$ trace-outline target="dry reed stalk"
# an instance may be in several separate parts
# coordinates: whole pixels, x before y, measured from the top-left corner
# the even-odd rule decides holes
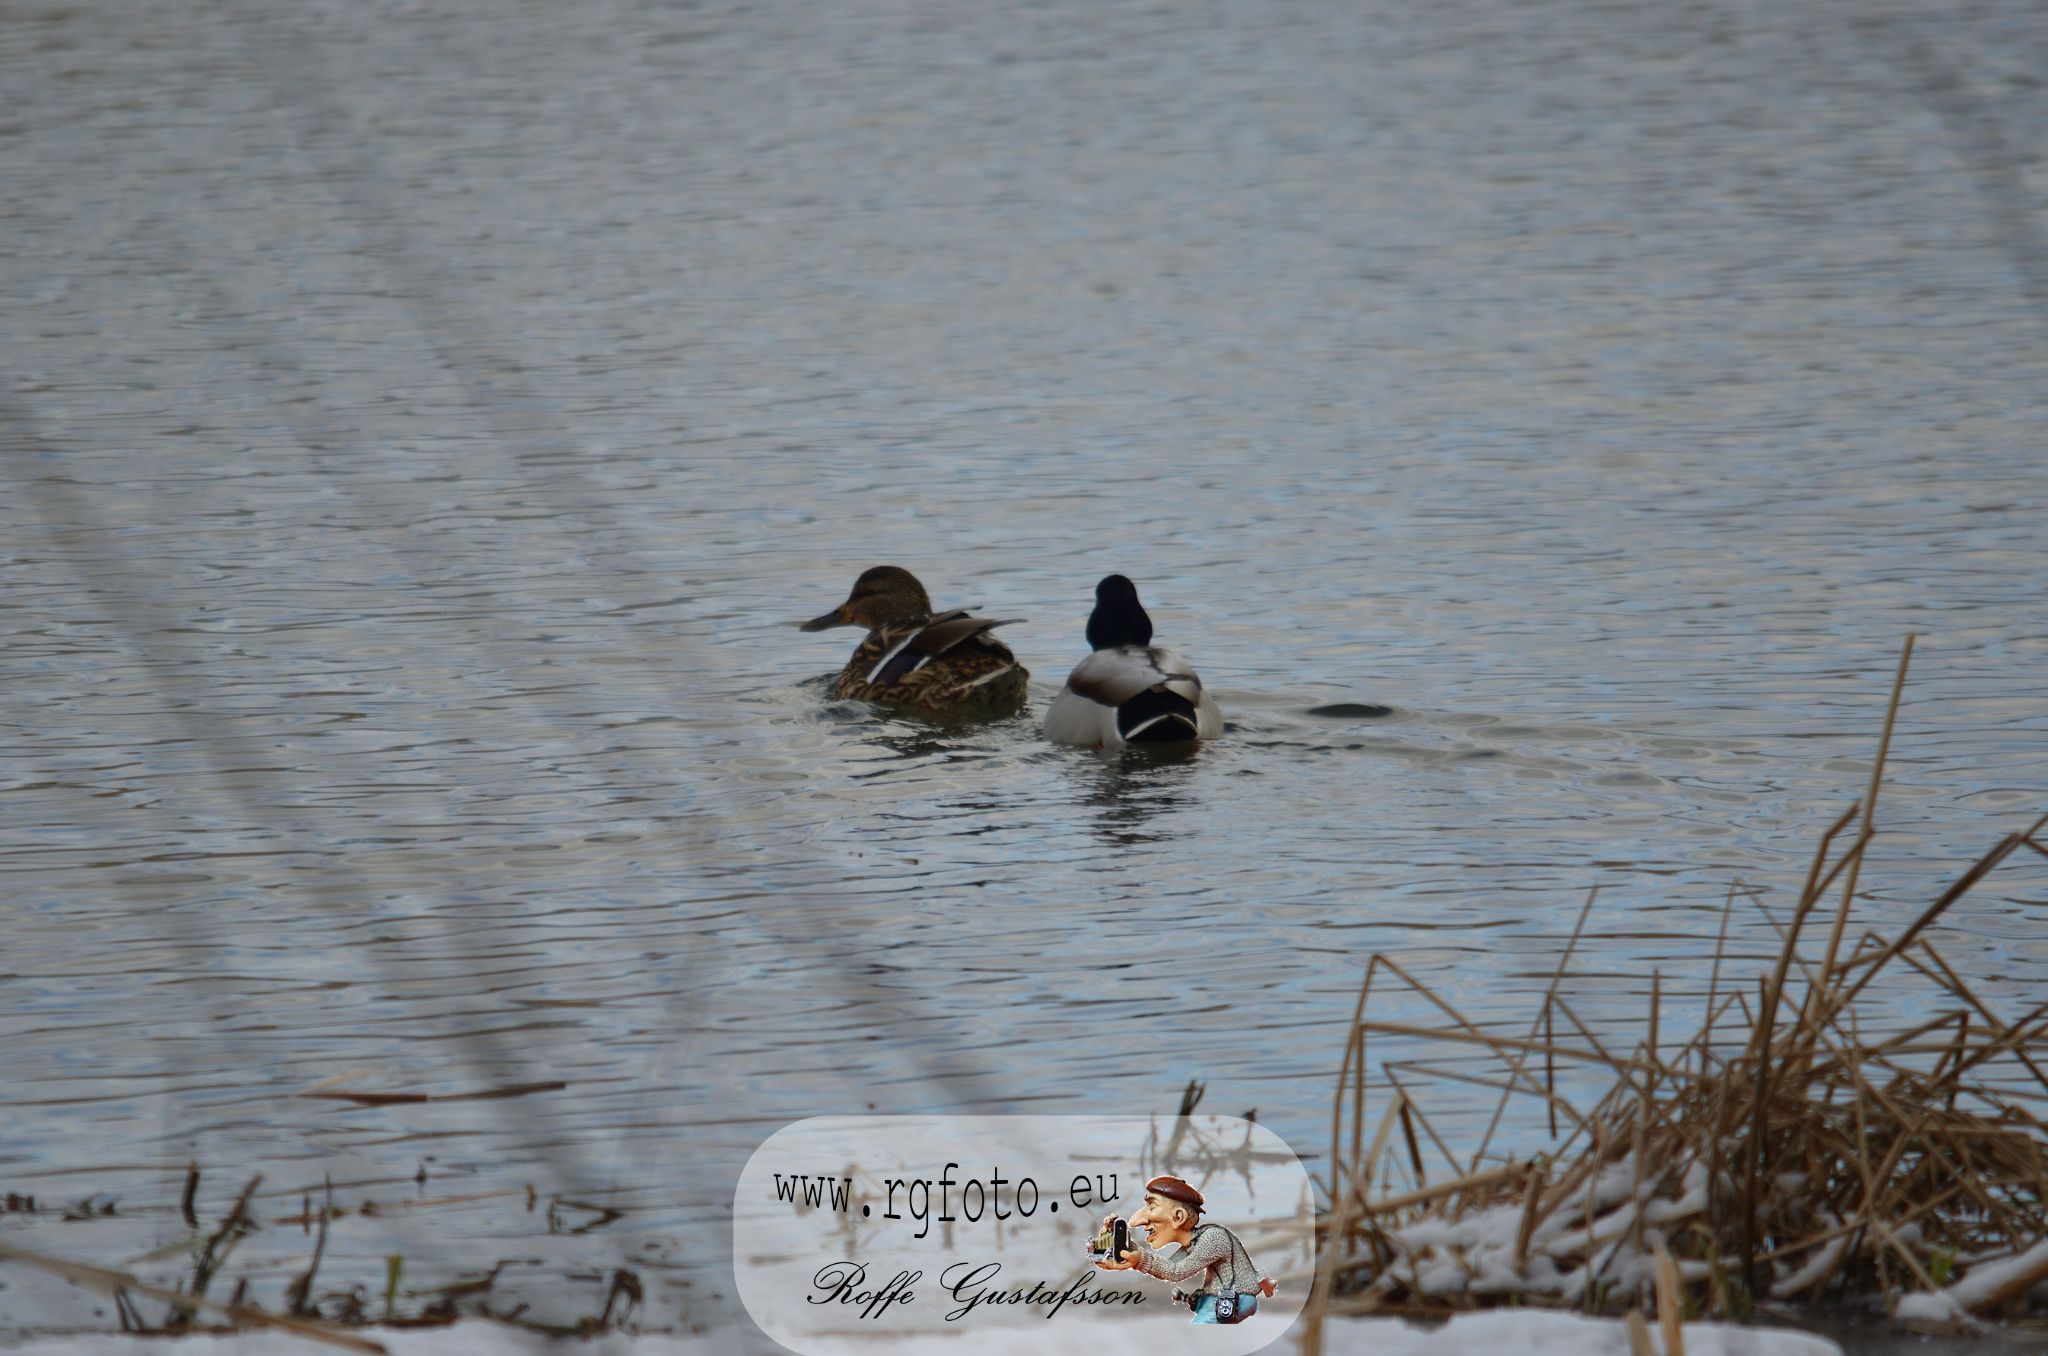
[[[1417,1186],[1426,1186],[1426,1176],[1410,1111],[1410,1102],[1404,1097],[1400,1102],[1400,1123],[1406,1145],[1409,1152],[1410,1163]]]
[[[128,1291],[175,1306],[194,1305],[217,1312],[236,1324],[256,1328],[273,1328],[323,1343],[376,1356],[387,1356],[387,1350],[381,1343],[301,1319],[283,1317],[247,1307],[182,1294],[142,1282],[125,1272],[54,1258],[0,1242],[0,1261],[9,1261],[40,1270],[86,1288],[117,1297]]]
[[[181,1198],[181,1215],[188,1228],[196,1232],[199,1226],[195,1205],[196,1195],[200,1179],[200,1169],[194,1160],[188,1164],[187,1173]]]
[[[1658,1315],[1666,1356],[1687,1356],[1682,1330],[1683,1310],[1682,1290],[1677,1265],[1668,1252],[1661,1246],[1656,1249],[1657,1275],[1656,1282]]]
[[[1361,1201],[1357,1209],[1364,1214],[1392,1213],[1402,1209],[1485,1187],[1493,1187],[1511,1179],[1520,1179],[1530,1171],[1525,1165],[1510,1164],[1470,1174],[1460,1178],[1374,1201]]]
[[[1330,1241],[1319,1253],[1313,1294],[1322,1301],[1308,1305],[1300,1346],[1303,1356],[1321,1356],[1323,1319],[1327,1306],[1338,1258],[1338,1247],[1350,1244],[1349,1232],[1354,1200],[1362,1199],[1371,1177],[1370,1164],[1376,1160],[1396,1112],[1403,1101],[1398,1095],[1383,1119],[1362,1173],[1355,1160],[1347,1180],[1349,1184],[1338,1197],[1334,1223],[1330,1232]],[[1336,1180],[1334,1163],[1331,1180]]]
[[[1539,1164],[1529,1175],[1521,1222],[1517,1230],[1513,1259],[1518,1270],[1526,1263],[1531,1239],[1540,1217],[1538,1209],[1543,1199],[1548,1176],[1544,1168]]]
[[[1346,1088],[1353,1089],[1352,1122],[1355,1128],[1362,1123],[1366,1070],[1364,1062],[1364,1036],[1361,1020],[1370,992],[1377,960],[1368,963],[1355,1005],[1332,1107],[1328,1197],[1337,1200],[1341,1185],[1336,1175],[1345,1162],[1339,1151]],[[1355,1136],[1351,1148],[1351,1160],[1356,1161],[1359,1147]]]
[[[1584,1125],[1585,1119],[1565,1099],[1552,1095],[1546,1088],[1532,1093],[1500,1079],[1438,1067],[1426,1069],[1429,1076],[1436,1079],[1534,1096],[1548,1104],[1554,1121],[1555,1113],[1561,1109],[1575,1128]],[[1385,1064],[1381,1067],[1391,1087],[1400,1088],[1396,1072],[1407,1067],[1407,1062]],[[1457,1160],[1432,1133],[1432,1138],[1449,1161],[1456,1165]],[[1426,1125],[1427,1120],[1420,1111],[1415,1111],[1416,1118]]]
[[[1543,1004],[1536,1019],[1530,1026],[1529,1039],[1535,1039],[1538,1025],[1544,1027],[1547,1041],[1549,1036],[1550,1003],[1560,982],[1568,971],[1569,965],[1599,892],[1597,885],[1590,889],[1545,995]],[[1490,1146],[1493,1135],[1509,1103],[1511,1093],[1504,1091],[1478,1147],[1473,1154],[1470,1166],[1475,1168]],[[1546,1094],[1554,1092],[1554,1065],[1546,1055]],[[1516,1069],[1511,1078],[1520,1076],[1520,1071],[1527,1058],[1526,1050],[1516,1062]],[[1556,1134],[1553,1109],[1552,1135]]]
[[[1863,822],[1842,899],[1821,965],[1824,977],[1834,970],[1865,854],[1861,849],[1875,835],[1875,809],[1915,638],[1910,632],[1904,642],[1869,784],[1864,800]]]
[[[1414,1122],[1420,1125],[1446,1163],[1457,1169],[1458,1161],[1426,1115],[1404,1094],[1403,1099],[1404,1115],[1412,1114]],[[1403,1091],[1395,1072],[1397,1065],[1387,1064],[1382,1067],[1390,1086],[1398,1092]],[[1489,1086],[1501,1086],[1489,1082]],[[1441,1071],[1436,1071],[1440,1077]]]
[[[248,1205],[262,1179],[258,1173],[246,1184],[229,1213],[215,1231],[204,1242],[195,1263],[188,1294],[192,1299],[203,1297],[215,1274],[225,1263],[240,1239],[257,1227],[248,1219]],[[176,1305],[166,1325],[173,1328],[187,1325],[195,1312],[188,1301]]]
[[[292,1316],[302,1316],[311,1311],[311,1289],[324,1255],[333,1208],[331,1178],[326,1185],[324,1202],[320,1212],[317,1237],[312,1255],[307,1267],[287,1288],[285,1302]]]

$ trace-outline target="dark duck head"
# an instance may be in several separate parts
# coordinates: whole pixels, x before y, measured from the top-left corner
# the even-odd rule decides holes
[[[1126,646],[1149,646],[1153,633],[1152,623],[1139,600],[1134,584],[1122,575],[1112,574],[1101,581],[1096,588],[1096,604],[1087,626],[1087,638],[1093,651]]]
[[[863,572],[856,581],[847,600],[832,611],[802,624],[800,630],[815,631],[843,625],[858,625],[874,632],[892,623],[919,622],[930,619],[931,605],[924,587],[909,571],[893,566],[875,566]]]

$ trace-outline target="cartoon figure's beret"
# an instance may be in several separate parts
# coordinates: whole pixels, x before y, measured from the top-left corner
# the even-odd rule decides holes
[[[1152,1178],[1145,1186],[1146,1194],[1152,1194],[1189,1205],[1199,1210],[1204,1205],[1204,1198],[1198,1190],[1180,1178],[1168,1175]]]

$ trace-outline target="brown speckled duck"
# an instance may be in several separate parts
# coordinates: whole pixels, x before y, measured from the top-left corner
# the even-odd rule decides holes
[[[1016,714],[1025,704],[1029,674],[1006,646],[990,634],[993,628],[1017,619],[996,620],[972,617],[962,609],[933,615],[927,591],[911,573],[896,566],[877,566],[862,572],[844,604],[800,626],[805,632],[845,625],[865,626],[868,633],[834,683],[837,698],[888,702],[932,713],[994,717]]]

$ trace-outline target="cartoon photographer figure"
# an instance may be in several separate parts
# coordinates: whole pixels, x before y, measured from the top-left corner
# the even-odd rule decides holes
[[[1272,1297],[1276,1288],[1270,1277],[1260,1272],[1236,1234],[1219,1223],[1198,1223],[1204,1206],[1201,1193],[1179,1177],[1159,1176],[1146,1183],[1144,1207],[1130,1220],[1128,1233],[1116,1216],[1109,1216],[1097,1241],[1098,1267],[1104,1270],[1135,1269],[1168,1282],[1198,1282],[1174,1291],[1174,1298],[1192,1308],[1194,1324],[1235,1324],[1256,1313],[1259,1296]],[[1121,1236],[1127,1245],[1118,1255],[1113,1240]],[[1157,1250],[1170,1243],[1179,1247],[1170,1255]]]

